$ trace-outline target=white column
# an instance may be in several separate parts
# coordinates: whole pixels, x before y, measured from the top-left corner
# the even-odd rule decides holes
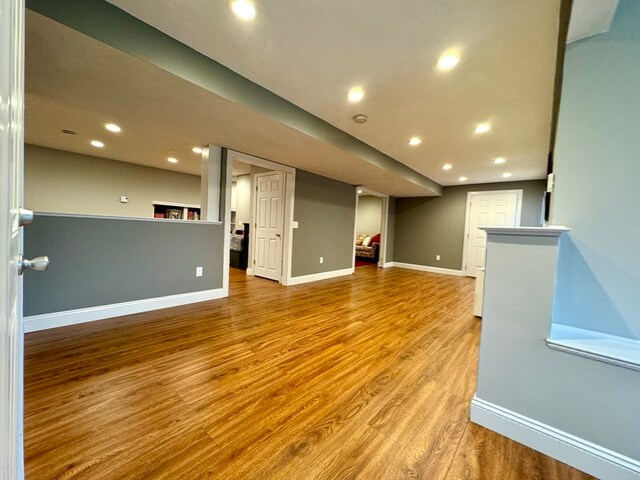
[[[202,152],[201,171],[201,218],[205,221],[222,221],[223,217],[220,212],[221,188],[222,156],[222,148],[214,145],[210,145]]]

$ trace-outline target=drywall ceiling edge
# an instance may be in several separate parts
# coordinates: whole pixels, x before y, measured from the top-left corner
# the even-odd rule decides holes
[[[437,195],[442,195],[442,186],[436,182],[412,169],[251,81],[103,0],[68,0],[62,3],[45,0],[27,0],[26,7],[32,10],[95,39],[193,83],[198,86],[229,100],[246,106],[281,123],[360,158],[378,167],[389,171]]]

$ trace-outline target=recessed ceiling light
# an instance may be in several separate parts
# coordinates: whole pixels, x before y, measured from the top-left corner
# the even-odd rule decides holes
[[[460,176],[459,179],[460,182],[463,182],[468,180],[468,178],[464,176]]]
[[[477,134],[482,134],[487,132],[491,129],[491,125],[488,123],[480,123],[475,126],[474,131]]]
[[[409,138],[408,144],[412,146],[416,146],[422,143],[422,140],[418,137],[414,137],[416,136]]]
[[[100,141],[96,140],[93,140],[90,142],[92,146],[98,148],[102,148],[104,147],[104,143]]]
[[[171,163],[173,164],[178,163],[178,160],[174,157],[168,157],[167,160]]]
[[[502,164],[506,162],[506,159],[503,157],[498,157],[494,159],[494,163],[497,164]]]
[[[246,21],[253,20],[256,15],[256,10],[254,5],[252,1],[248,0],[233,0],[231,3],[231,9],[234,14],[239,18]]]
[[[446,165],[445,163],[442,167],[443,170],[450,170],[452,167],[452,165],[447,163]]]
[[[364,97],[365,93],[362,87],[358,86],[357,86],[350,89],[347,97],[349,102],[354,103],[360,102]]]
[[[436,62],[436,65],[439,70],[446,71],[453,69],[459,62],[460,59],[458,55],[453,53],[448,53],[446,52],[440,56]]]
[[[193,153],[200,154],[204,153],[203,152],[203,149],[200,147],[196,146],[192,148]]]
[[[108,123],[104,125],[106,129],[112,132],[117,133],[121,132],[121,127],[120,127],[117,125],[112,123]]]
[[[78,133],[72,130],[66,129],[62,129],[64,130],[61,130],[63,134],[71,136],[73,136],[77,134]]]
[[[502,174],[502,177],[507,178],[511,177],[512,175],[511,173],[507,172],[506,172]]]

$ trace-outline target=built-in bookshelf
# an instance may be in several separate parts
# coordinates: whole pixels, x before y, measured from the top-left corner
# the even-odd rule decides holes
[[[177,202],[156,201],[152,202],[153,208],[153,218],[164,219],[186,220],[197,221],[201,219],[201,209],[199,205],[176,203]]]

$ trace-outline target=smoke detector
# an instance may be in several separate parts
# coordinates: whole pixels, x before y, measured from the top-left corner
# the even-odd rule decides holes
[[[367,122],[368,118],[366,115],[362,114],[358,114],[353,117],[354,122],[358,124],[363,124]]]

